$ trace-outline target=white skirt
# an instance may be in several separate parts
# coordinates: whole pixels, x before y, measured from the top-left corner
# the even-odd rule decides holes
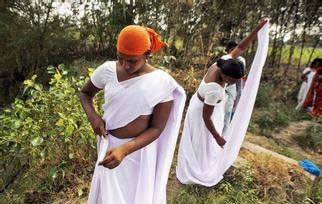
[[[302,82],[298,95],[298,104],[296,108],[298,110],[302,108],[307,94],[311,84],[310,82]]]
[[[88,201],[89,204],[151,204],[153,199],[153,193],[156,168],[156,143],[153,142],[147,146],[128,155],[124,158],[120,165],[113,169],[109,169],[102,166],[98,166],[98,161],[103,159],[107,151],[123,144],[133,139],[134,138],[124,139],[120,139],[111,135],[108,135],[106,140],[102,139],[98,137],[98,142],[97,146],[99,158],[96,164],[90,190]]]
[[[196,93],[194,94],[190,102],[185,119],[184,126],[179,148],[178,159],[178,164],[176,170],[177,177],[182,184],[198,184],[206,186],[214,186],[223,176],[217,176],[215,165],[217,165],[218,157],[217,153],[221,147],[216,142],[212,135],[207,128],[204,122],[202,115],[203,107],[204,103],[199,100]],[[211,118],[218,133],[221,135],[224,122],[224,101],[214,106],[214,111]]]

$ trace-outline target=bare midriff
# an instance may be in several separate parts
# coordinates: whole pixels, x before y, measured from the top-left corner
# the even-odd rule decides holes
[[[142,115],[140,116],[125,126],[123,127],[111,130],[108,130],[108,133],[116,137],[121,139],[128,138],[136,137],[149,128],[149,126],[151,115]]]

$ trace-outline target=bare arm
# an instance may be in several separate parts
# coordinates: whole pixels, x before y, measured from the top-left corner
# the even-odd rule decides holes
[[[247,36],[240,42],[237,47],[233,49],[231,53],[228,53],[233,57],[231,58],[236,58],[240,56],[249,46],[256,37],[257,34],[260,29],[266,24],[268,20],[265,18],[263,18],[259,23],[248,36]]]
[[[150,125],[148,129],[138,136],[132,140],[120,146],[115,148],[108,151],[104,159],[101,163],[99,164],[111,169],[117,167],[121,162],[125,156],[133,152],[146,146],[158,138],[164,129],[166,125],[173,103],[173,101],[168,101],[170,102],[160,103],[154,107],[153,113]]]
[[[211,119],[211,116],[213,112],[214,108],[215,107],[210,105],[204,104],[203,109],[203,119],[207,128],[211,133],[214,137],[220,137],[219,133],[217,132],[213,123]]]
[[[106,136],[105,123],[104,121],[96,112],[93,105],[93,97],[102,89],[99,89],[93,85],[93,83],[89,80],[84,86],[81,90],[80,95],[80,100],[83,108],[93,129],[96,134]]]
[[[211,116],[213,112],[214,108],[215,107],[210,105],[204,104],[203,109],[203,119],[207,128],[216,140],[219,146],[220,145],[222,148],[225,143],[225,141],[220,135],[217,131],[211,119]]]

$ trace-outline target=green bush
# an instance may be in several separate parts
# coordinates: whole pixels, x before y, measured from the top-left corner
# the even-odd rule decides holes
[[[45,90],[42,85],[36,83],[36,76],[24,81],[24,92],[25,100],[17,99],[9,108],[5,108],[0,115],[0,140],[1,168],[0,187],[3,192],[0,197],[0,203],[39,203],[50,202],[50,195],[61,191],[72,185],[79,184],[82,180],[88,182],[89,178],[94,166],[95,158],[95,137],[90,127],[86,116],[82,110],[77,93],[88,77],[75,78],[70,76],[62,64],[58,68],[52,67],[48,67],[48,73],[52,76],[49,89]]]
[[[311,150],[317,151],[321,151],[322,147],[322,136],[321,138],[322,132],[322,124],[316,124],[318,125],[314,125],[307,128],[304,133],[300,135],[294,136],[294,138],[302,148],[313,149]]]
[[[272,85],[263,83],[263,84],[260,85],[258,92],[256,97],[255,108],[259,108],[266,107],[271,103],[273,102],[272,95],[273,88]]]
[[[305,119],[309,119],[310,116],[304,112],[295,110],[295,103],[290,101],[282,102],[275,102],[271,101],[265,106],[255,109],[255,110],[250,123],[249,131],[256,134],[269,135],[274,131],[280,130],[280,128],[287,127],[291,122],[300,121]],[[262,99],[258,100],[262,102]],[[264,99],[267,100],[269,99]]]
[[[270,103],[266,109],[262,108],[261,110],[257,110],[258,112],[256,115],[255,113],[250,125],[250,131],[254,133],[265,135],[270,135],[272,131],[274,131],[282,127],[286,127],[293,119],[289,113],[282,107],[286,105],[284,105],[279,103]]]

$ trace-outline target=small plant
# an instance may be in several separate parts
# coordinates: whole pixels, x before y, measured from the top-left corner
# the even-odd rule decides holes
[[[313,125],[307,128],[304,133],[300,135],[294,136],[294,138],[302,148],[309,149],[316,151],[321,153],[322,151],[322,136],[321,138],[322,132],[322,124],[316,124],[318,125]]]
[[[255,108],[261,108],[269,106],[273,101],[272,97],[273,87],[271,85],[267,84],[263,83],[265,84],[261,84],[260,86],[256,97]]]
[[[253,182],[253,173],[251,167],[247,164],[241,168],[232,170],[220,183],[213,187],[205,187],[197,185],[186,185],[180,192],[173,195],[168,198],[168,203],[173,204],[184,204],[188,203],[195,204],[212,204],[214,203],[219,204],[234,203],[238,204],[255,203],[259,203],[257,191],[254,187]]]
[[[308,118],[307,114],[300,112],[295,109],[295,104],[290,103],[289,101],[285,103],[281,102],[274,102],[272,101],[264,107],[259,108],[255,109],[250,125],[250,131],[254,133],[263,135],[270,136],[272,132],[277,131],[284,127],[287,127],[291,122],[298,121]]]

